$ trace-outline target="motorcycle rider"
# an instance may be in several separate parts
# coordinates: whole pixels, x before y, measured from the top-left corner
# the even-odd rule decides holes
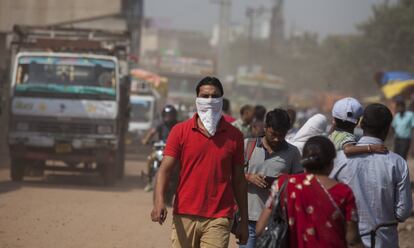
[[[162,118],[162,122],[155,128],[150,129],[142,140],[142,144],[145,145],[149,143],[156,134],[158,135],[158,141],[162,141],[166,142],[169,134],[174,125],[178,123],[177,118],[178,113],[174,106],[170,105],[166,105],[163,109],[161,114]],[[153,161],[154,163],[155,155],[156,154],[152,153],[148,157],[147,167],[148,183],[144,189],[147,193],[153,189],[152,183],[153,177],[151,174],[151,168]]]

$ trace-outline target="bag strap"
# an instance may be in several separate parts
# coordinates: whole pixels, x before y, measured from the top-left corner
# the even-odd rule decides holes
[[[331,203],[336,210],[344,220],[346,219],[343,213],[336,202],[334,200],[332,196],[326,188],[322,185],[318,179],[316,179],[316,180],[321,188],[322,188],[324,192],[325,192]],[[342,167],[343,168],[346,164]]]
[[[283,194],[284,196],[284,200],[286,200],[286,189],[289,179],[287,176],[285,180],[279,189],[275,197],[272,202],[272,211],[271,215],[273,220],[275,220],[275,217],[276,211],[279,211],[278,207],[281,207],[282,195]]]
[[[344,168],[347,164],[346,162],[345,164],[340,167],[336,173],[335,173],[333,178],[337,181],[339,181],[338,178],[339,174]]]
[[[250,160],[257,143],[257,138],[253,138],[255,139],[248,139],[247,142],[246,147],[244,151],[244,164],[247,166]]]

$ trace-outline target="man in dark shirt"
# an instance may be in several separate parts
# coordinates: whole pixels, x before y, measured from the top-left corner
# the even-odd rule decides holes
[[[177,123],[177,112],[175,108],[171,105],[166,105],[162,112],[162,120],[164,121],[155,128],[150,129],[146,136],[142,139],[142,144],[146,145],[156,135],[158,135],[158,141],[162,141],[166,142],[166,141],[171,130]],[[153,152],[148,158],[147,167],[148,183],[144,190],[147,192],[152,191],[152,180],[153,175],[151,175],[150,169],[155,158]]]

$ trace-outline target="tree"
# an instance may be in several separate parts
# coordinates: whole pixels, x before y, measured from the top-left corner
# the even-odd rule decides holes
[[[407,70],[412,71],[414,63],[414,51],[413,47],[414,43],[414,1],[410,0],[401,0],[393,5],[383,4],[373,7],[373,16],[359,27],[363,34],[362,48],[367,52],[369,65],[378,69],[393,70]]]

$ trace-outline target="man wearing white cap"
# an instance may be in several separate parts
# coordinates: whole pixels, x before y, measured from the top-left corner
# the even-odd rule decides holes
[[[363,113],[363,108],[359,101],[355,99],[350,97],[346,97],[337,101],[334,105],[332,110],[333,122],[333,132],[328,136],[333,143],[337,151],[343,150],[346,156],[349,156],[366,153],[384,153],[388,152],[387,148],[383,144],[379,145],[355,146],[357,142],[356,138],[354,134],[354,130],[358,123]]]

